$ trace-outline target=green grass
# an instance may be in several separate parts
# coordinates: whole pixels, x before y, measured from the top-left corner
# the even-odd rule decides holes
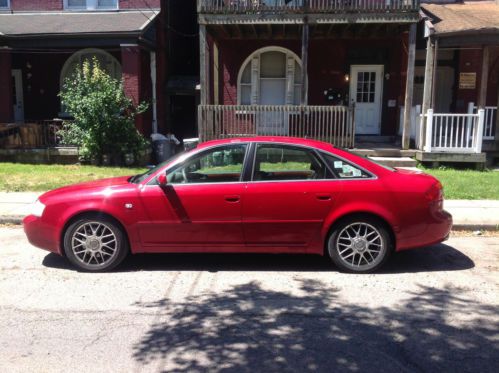
[[[482,199],[499,200],[499,172],[491,171],[462,170],[460,169],[442,168],[432,169],[419,166],[421,170],[438,178],[441,182],[443,186],[446,199],[460,199],[473,200]]]
[[[26,164],[0,163],[0,190],[13,192],[20,191],[45,191],[67,185],[86,181],[118,176],[132,175],[144,172],[144,169],[132,168],[101,167],[77,165],[40,165]]]
[[[128,168],[102,167],[75,165],[40,165],[5,163],[0,163],[0,191],[45,191],[66,185],[85,181],[117,176],[132,175],[144,172],[142,168]],[[490,199],[499,200],[499,172],[488,171],[462,170],[447,168],[432,169],[419,166],[423,171],[438,178],[443,183],[446,199]],[[301,169],[300,165],[291,163],[286,166],[292,169]],[[281,169],[275,164],[266,164],[269,168],[271,165],[274,171]]]

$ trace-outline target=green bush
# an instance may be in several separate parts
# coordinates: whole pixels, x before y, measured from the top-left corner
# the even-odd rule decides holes
[[[113,78],[99,66],[99,61],[95,58],[91,61],[85,60],[81,67],[77,68],[74,74],[64,82],[60,95],[63,107],[74,119],[73,121],[65,122],[60,134],[63,143],[81,146],[81,156],[83,161],[91,161],[98,164],[107,163],[119,165],[125,163],[125,159],[130,159],[131,154],[136,161],[141,151],[146,147],[147,141],[137,130],[135,126],[135,117],[148,109],[148,104],[143,102],[138,105],[134,105],[131,99],[125,95],[122,82]]]

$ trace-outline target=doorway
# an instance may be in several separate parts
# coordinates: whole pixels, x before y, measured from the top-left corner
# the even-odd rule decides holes
[[[350,72],[350,95],[351,101],[355,103],[355,130],[356,134],[379,135],[381,126],[381,110],[383,82],[383,65],[352,65]]]
[[[23,92],[22,75],[22,71],[19,69],[13,69],[12,72],[12,82],[13,108],[14,118],[15,122],[24,122],[24,107]]]

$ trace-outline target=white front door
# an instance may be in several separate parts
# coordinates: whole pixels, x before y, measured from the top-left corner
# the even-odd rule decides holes
[[[22,75],[22,71],[17,69],[12,70],[13,104],[13,109],[15,122],[24,122],[24,107],[23,94]]]
[[[355,103],[355,128],[356,134],[379,134],[381,126],[381,105],[382,101],[383,65],[352,65],[350,75],[350,95],[351,101]]]

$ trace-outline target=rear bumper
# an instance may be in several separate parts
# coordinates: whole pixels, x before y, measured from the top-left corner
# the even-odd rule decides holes
[[[43,222],[42,218],[32,215],[27,215],[23,220],[23,227],[29,242],[34,246],[54,253],[61,254],[59,240],[53,226],[47,224]]]
[[[424,232],[415,237],[406,238],[398,242],[397,247],[397,251],[400,251],[414,248],[427,246],[439,243],[448,239],[452,226],[453,221],[451,214],[444,210],[441,210],[432,214],[427,224]]]

